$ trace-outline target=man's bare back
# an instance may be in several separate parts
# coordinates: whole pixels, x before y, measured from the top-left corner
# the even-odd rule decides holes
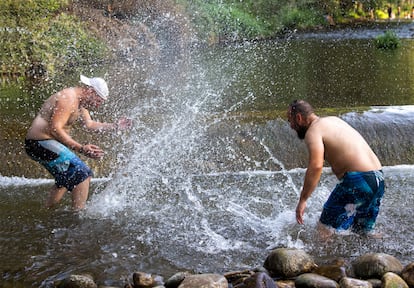
[[[311,143],[320,139],[323,143],[325,160],[329,163],[338,179],[342,178],[345,172],[357,171],[362,172],[377,170],[381,169],[381,165],[380,162],[363,137],[352,127],[340,118],[330,116],[332,117],[323,117],[319,118],[312,123],[307,131],[305,139],[306,143]]]

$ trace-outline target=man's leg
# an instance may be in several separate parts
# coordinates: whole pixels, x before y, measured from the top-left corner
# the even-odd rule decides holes
[[[73,190],[72,191],[72,208],[76,210],[80,210],[85,208],[86,201],[88,197],[90,181],[91,180],[91,176],[90,176],[82,182],[75,186]]]
[[[59,203],[63,196],[67,191],[68,190],[64,187],[58,187],[55,185],[54,185],[49,194],[49,196],[46,202],[46,207],[49,208],[53,207],[54,206]]]

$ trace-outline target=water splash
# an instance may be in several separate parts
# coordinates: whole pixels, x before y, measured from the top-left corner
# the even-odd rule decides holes
[[[123,162],[106,187],[92,196],[84,217],[91,219],[110,221],[122,230],[121,234],[129,234],[132,230],[136,236],[129,236],[118,245],[140,247],[149,254],[155,253],[155,257],[169,261],[180,267],[191,267],[196,270],[224,268],[228,266],[254,266],[261,259],[257,256],[272,243],[281,242],[290,245],[302,246],[299,239],[287,241],[282,240],[292,232],[297,234],[293,210],[294,206],[289,199],[298,195],[297,185],[282,163],[261,138],[253,136],[255,131],[247,131],[230,114],[255,100],[255,93],[247,90],[243,97],[228,97],[227,90],[238,82],[238,74],[246,72],[245,62],[236,63],[223,59],[211,61],[206,54],[201,57],[195,55],[180,65],[171,65],[144,83],[154,92],[154,97],[137,99],[129,114],[133,115],[136,125],[122,145],[129,148],[122,152]],[[251,151],[250,144],[259,149],[264,158],[258,160],[256,153]],[[259,170],[272,165],[274,171]],[[233,131],[227,135],[227,128]],[[252,251],[245,255],[242,251]],[[117,250],[117,255],[124,254]]]

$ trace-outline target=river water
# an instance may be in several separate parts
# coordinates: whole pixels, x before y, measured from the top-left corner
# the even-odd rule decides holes
[[[78,83],[78,72],[43,86],[18,82],[3,86],[0,90],[0,127],[2,164],[0,170],[0,287],[51,287],[52,283],[72,273],[90,272],[100,284],[122,286],[135,270],[158,274],[166,278],[179,271],[206,272],[221,272],[261,266],[272,247],[283,246],[303,248],[321,263],[342,257],[349,261],[366,252],[382,252],[397,256],[404,264],[413,261],[412,209],[414,201],[414,43],[411,38],[412,24],[397,26],[396,31],[402,39],[402,47],[395,51],[378,51],[373,44],[373,37],[384,31],[379,29],[325,33],[293,34],[285,39],[253,43],[249,42],[220,47],[195,49],[183,56],[155,61],[151,67],[142,66],[136,58],[103,68],[94,68],[83,73],[105,75],[110,87],[111,98],[103,108],[93,114],[96,119],[111,120],[123,115],[133,118],[134,126],[129,132],[102,136],[86,134],[77,129],[74,137],[100,144],[108,154],[101,162],[88,161],[95,171],[87,209],[79,213],[70,211],[70,195],[56,209],[47,210],[42,207],[48,191],[53,182],[44,170],[26,156],[22,148],[23,135],[44,98],[57,89]],[[313,104],[320,115],[338,115],[360,131],[378,155],[384,166],[387,186],[376,228],[385,235],[383,240],[370,240],[349,234],[334,237],[333,243],[326,245],[316,242],[313,232],[323,204],[336,182],[329,168],[325,168],[320,184],[309,201],[304,225],[296,225],[294,212],[304,175],[307,157],[305,146],[290,129],[285,118],[287,104],[297,98],[305,98]]]

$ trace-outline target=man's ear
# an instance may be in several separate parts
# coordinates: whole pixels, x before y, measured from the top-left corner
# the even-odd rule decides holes
[[[299,124],[302,122],[303,118],[303,117],[300,113],[296,113],[298,114],[295,114],[295,119],[296,123],[300,123]]]

